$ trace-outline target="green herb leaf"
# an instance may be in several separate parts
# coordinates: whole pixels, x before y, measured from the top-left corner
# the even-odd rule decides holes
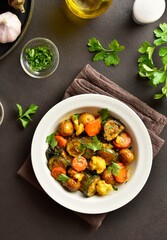
[[[118,191],[118,187],[114,186],[112,186],[114,190],[114,191]]]
[[[78,119],[80,115],[80,114],[77,113],[72,116],[73,120],[73,121],[78,120]]]
[[[105,51],[101,51],[96,54],[95,55],[93,58],[93,61],[96,61],[94,62],[99,61],[105,59],[106,53]]]
[[[122,168],[120,165],[115,162],[112,162],[112,166],[111,164],[107,169],[107,171],[112,172],[112,173],[114,176],[118,176],[119,172]]]
[[[156,38],[154,42],[154,45],[152,45],[148,42],[147,41],[143,42],[138,50],[140,54],[140,56],[138,60],[138,64],[139,74],[141,77],[148,78],[150,84],[155,87],[160,84],[164,84],[164,86],[162,86],[161,93],[159,93],[154,95],[154,99],[160,99],[163,97],[167,97],[167,47],[165,46],[160,46],[162,45],[166,43],[167,43],[167,23],[159,24],[159,28],[155,29],[154,32]],[[162,66],[158,68],[155,65],[153,59],[153,54],[155,50],[158,46],[159,48],[158,54],[161,59],[162,63]]]
[[[25,118],[21,118],[20,120],[22,124],[23,127],[26,128],[29,122],[29,120]]]
[[[159,51],[159,56],[162,57],[162,61],[163,65],[167,65],[167,47],[161,47]]]
[[[100,42],[95,38],[90,38],[92,39],[89,39],[87,44],[89,48],[88,48],[90,52],[100,51],[104,49],[103,48]]]
[[[164,82],[165,82],[166,78],[166,72],[155,71],[153,74],[152,83],[155,87],[157,85]]]
[[[18,109],[19,117],[21,117],[23,113],[22,106],[20,104],[16,104],[16,105]]]
[[[93,58],[93,61],[99,61],[103,60],[106,66],[116,65],[120,62],[120,58],[118,57],[118,53],[123,50],[124,50],[124,46],[120,46],[119,42],[118,41],[114,39],[111,43],[108,44],[108,49],[105,49],[99,41],[95,38],[90,38],[88,41],[87,45],[90,52],[96,52],[96,53]]]
[[[108,110],[106,107],[105,109],[101,109],[98,113],[100,114],[100,117],[103,123],[107,118],[109,118],[110,115]]]
[[[60,174],[57,178],[57,180],[63,183],[66,183],[69,179],[69,177],[68,176],[64,174]]]
[[[108,44],[108,48],[113,51],[118,52],[122,51],[123,49],[124,51],[124,46],[120,46],[119,42],[115,39],[110,43]]]
[[[101,149],[102,147],[102,143],[98,140],[97,136],[95,136],[92,138],[92,142],[90,143],[88,143],[87,142],[86,147],[93,150],[94,152]]]
[[[28,62],[29,66],[32,71],[41,71],[46,69],[51,65],[53,58],[53,53],[50,49],[49,47],[45,46],[36,46],[38,47],[31,48],[27,48],[26,51],[26,59]]]
[[[53,151],[56,146],[57,146],[57,142],[55,138],[55,133],[50,134],[48,137],[47,135],[46,141],[51,147],[53,149]]]
[[[27,126],[30,122],[31,120],[32,122],[31,115],[35,114],[38,108],[39,107],[33,104],[31,104],[27,110],[23,113],[23,110],[21,105],[17,103],[16,105],[18,110],[18,114],[19,116],[18,121],[19,119],[21,123],[24,128],[28,127]]]
[[[154,42],[155,45],[158,46],[162,44],[167,42],[167,24],[165,23],[162,24],[161,25],[160,23],[159,28],[155,29],[154,32],[156,39]]]
[[[112,54],[108,54],[104,59],[104,61],[106,66],[116,65],[120,62],[120,58],[118,57],[117,52],[113,52]]]

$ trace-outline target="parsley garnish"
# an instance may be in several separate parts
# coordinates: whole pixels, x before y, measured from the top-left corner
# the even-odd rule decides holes
[[[119,42],[117,40],[113,40],[112,42],[108,44],[108,49],[105,49],[98,40],[94,37],[94,38],[89,39],[87,44],[89,52],[96,52],[96,53],[93,58],[93,61],[98,61],[103,60],[106,66],[117,65],[120,61],[120,57],[119,59],[118,53],[123,50],[124,50],[124,46],[120,46]]]
[[[45,46],[36,46],[38,47],[31,48],[27,48],[26,51],[26,59],[28,62],[29,66],[32,71],[41,71],[46,69],[51,65],[53,58],[53,53],[50,49],[49,47]]]
[[[64,174],[60,174],[57,178],[57,180],[63,183],[66,183],[69,179],[69,177],[68,176]]]
[[[92,142],[90,143],[88,143],[87,142],[86,147],[93,150],[94,152],[101,149],[102,147],[102,143],[98,140],[97,136],[95,136],[92,138]]]
[[[107,171],[112,172],[113,175],[117,176],[119,173],[119,172],[122,168],[120,165],[115,162],[112,162],[112,166],[111,164],[107,169]]]
[[[118,191],[118,187],[114,186],[112,186],[115,191]]]
[[[100,117],[103,123],[107,118],[111,117],[110,116],[109,112],[107,108],[103,109],[102,109],[98,112],[100,115]]]
[[[57,142],[55,138],[55,133],[50,134],[48,137],[47,135],[46,141],[51,147],[54,151],[55,146],[56,148]]]
[[[80,115],[80,114],[77,113],[72,116],[73,117],[73,121],[78,120],[78,119]]]
[[[19,116],[18,121],[19,119],[21,123],[24,128],[26,128],[30,121],[32,121],[31,117],[30,116],[30,115],[35,114],[38,108],[39,107],[33,104],[31,104],[29,108],[23,113],[23,110],[21,105],[17,103],[16,105],[18,110]]]
[[[157,94],[154,95],[154,99],[159,99],[163,97],[167,97],[167,46],[164,46],[165,43],[167,43],[167,23],[162,23],[164,24],[160,24],[158,28],[154,30],[154,34],[156,38],[153,44],[150,44],[150,43],[146,41],[142,43],[142,44],[138,50],[140,54],[138,61],[139,74],[141,77],[148,78],[151,85],[156,87],[158,85],[164,85],[161,89],[161,93]],[[153,59],[153,54],[158,47],[158,55],[161,59],[162,66],[158,68],[158,67],[155,66]]]

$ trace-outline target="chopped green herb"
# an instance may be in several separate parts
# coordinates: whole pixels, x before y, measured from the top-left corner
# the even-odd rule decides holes
[[[96,52],[96,53],[93,58],[93,61],[98,61],[103,60],[106,66],[117,65],[120,61],[120,57],[119,59],[118,53],[123,50],[124,50],[124,46],[120,46],[119,42],[117,40],[113,40],[112,42],[108,44],[108,49],[105,49],[101,44],[96,38],[92,38],[90,39],[89,39],[87,44],[89,52]]]
[[[26,51],[26,59],[28,62],[30,69],[30,70],[35,71],[41,71],[46,69],[51,65],[53,58],[53,53],[50,49],[49,47],[45,46],[36,46],[38,47],[31,48],[27,48]]]
[[[69,177],[68,176],[64,174],[60,174],[57,178],[57,180],[63,183],[67,182],[69,179]]]
[[[54,151],[55,146],[56,148],[57,142],[55,138],[55,133],[50,134],[48,137],[47,135],[46,141],[51,147]]]
[[[118,191],[118,187],[112,186],[114,190],[114,191]]]
[[[111,164],[107,169],[107,171],[112,172],[113,175],[118,176],[120,170],[122,169],[120,165],[115,162],[112,162],[112,166]]]
[[[77,113],[73,115],[73,121],[78,120],[78,119],[80,115],[81,114],[77,114]]]
[[[159,28],[155,29],[154,32],[156,39],[154,40],[154,44],[150,44],[150,43],[146,41],[142,43],[142,44],[138,50],[140,54],[138,61],[139,75],[144,78],[148,78],[149,80],[150,85],[154,86],[155,87],[162,84],[161,93],[157,94],[154,95],[154,99],[159,99],[163,97],[167,97],[167,46],[164,46],[165,43],[167,43],[167,23],[159,24]],[[160,68],[156,67],[153,60],[153,54],[158,47],[158,55],[161,59],[162,65]]]
[[[102,147],[102,143],[98,140],[97,136],[95,136],[92,138],[92,142],[87,144],[86,143],[86,147],[93,150],[94,152],[101,149]]]
[[[35,114],[38,108],[39,107],[33,104],[31,104],[29,108],[23,113],[23,110],[21,105],[20,104],[16,104],[18,110],[19,116],[18,121],[19,119],[21,123],[24,128],[26,128],[30,121],[32,121],[31,117],[30,116],[30,115]]]
[[[99,113],[102,121],[103,123],[110,115],[108,109],[102,109],[97,113]]]

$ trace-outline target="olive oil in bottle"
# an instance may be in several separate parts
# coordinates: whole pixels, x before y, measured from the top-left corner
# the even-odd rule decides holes
[[[89,19],[98,17],[99,16],[108,9],[112,2],[112,0],[65,0],[68,7],[72,13],[81,18]]]

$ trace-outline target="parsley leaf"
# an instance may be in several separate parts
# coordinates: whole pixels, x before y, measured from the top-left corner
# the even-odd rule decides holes
[[[162,44],[167,42],[167,24],[165,23],[161,24],[160,24],[158,29],[155,29],[154,32],[156,39],[154,42],[155,45],[158,46]]]
[[[26,59],[28,62],[29,66],[32,71],[41,71],[46,69],[52,64],[53,58],[53,53],[50,49],[49,47],[45,46],[37,46],[33,48],[27,48],[26,51]]]
[[[163,58],[160,59],[162,59],[162,63],[165,65],[167,65],[167,47],[161,47],[159,51],[159,56]]]
[[[27,110],[23,113],[23,110],[21,105],[17,103],[16,105],[18,110],[19,117],[18,120],[20,120],[21,123],[24,128],[28,127],[27,126],[32,120],[30,115],[35,114],[38,108],[39,107],[33,104],[31,104]]]
[[[155,87],[160,84],[164,84],[161,89],[161,93],[157,94],[154,95],[154,99],[159,99],[163,97],[167,97],[167,46],[163,45],[167,43],[167,23],[159,24],[159,28],[155,29],[154,32],[156,38],[153,45],[146,41],[142,43],[139,49],[138,50],[140,54],[140,56],[138,60],[138,64],[139,74],[141,77],[148,78],[149,80],[150,85],[155,86]],[[154,63],[153,58],[153,54],[157,48],[158,47],[159,48],[158,55],[160,57],[162,65],[161,67],[157,68]]]
[[[119,172],[122,168],[120,165],[115,162],[112,162],[112,166],[111,164],[107,169],[107,171],[112,172],[113,175],[116,176],[120,173]]]
[[[63,183],[66,183],[69,179],[69,177],[68,176],[64,174],[60,174],[57,178],[57,180]]]
[[[51,147],[54,151],[55,146],[56,148],[57,142],[55,138],[55,133],[50,134],[48,137],[47,135],[46,141]]]
[[[109,112],[107,108],[103,109],[102,109],[98,112],[100,115],[100,117],[103,123],[110,115]]]
[[[143,54],[147,54],[144,56],[148,56],[148,58],[150,61],[152,65],[153,63],[152,57],[155,47],[150,44],[150,43],[146,41],[144,42],[143,43],[140,47],[138,51]]]
[[[93,61],[99,61],[103,60],[106,66],[117,65],[120,61],[120,57],[119,59],[118,53],[123,50],[124,50],[124,46],[120,46],[119,42],[118,41],[114,39],[111,43],[108,44],[108,49],[105,49],[99,41],[99,40],[94,37],[89,39],[87,44],[89,52],[96,52],[96,53],[93,58]]]
[[[90,143],[88,143],[87,142],[86,147],[93,150],[94,152],[101,149],[102,147],[102,143],[98,140],[97,136],[95,136],[92,138],[92,142]]]

